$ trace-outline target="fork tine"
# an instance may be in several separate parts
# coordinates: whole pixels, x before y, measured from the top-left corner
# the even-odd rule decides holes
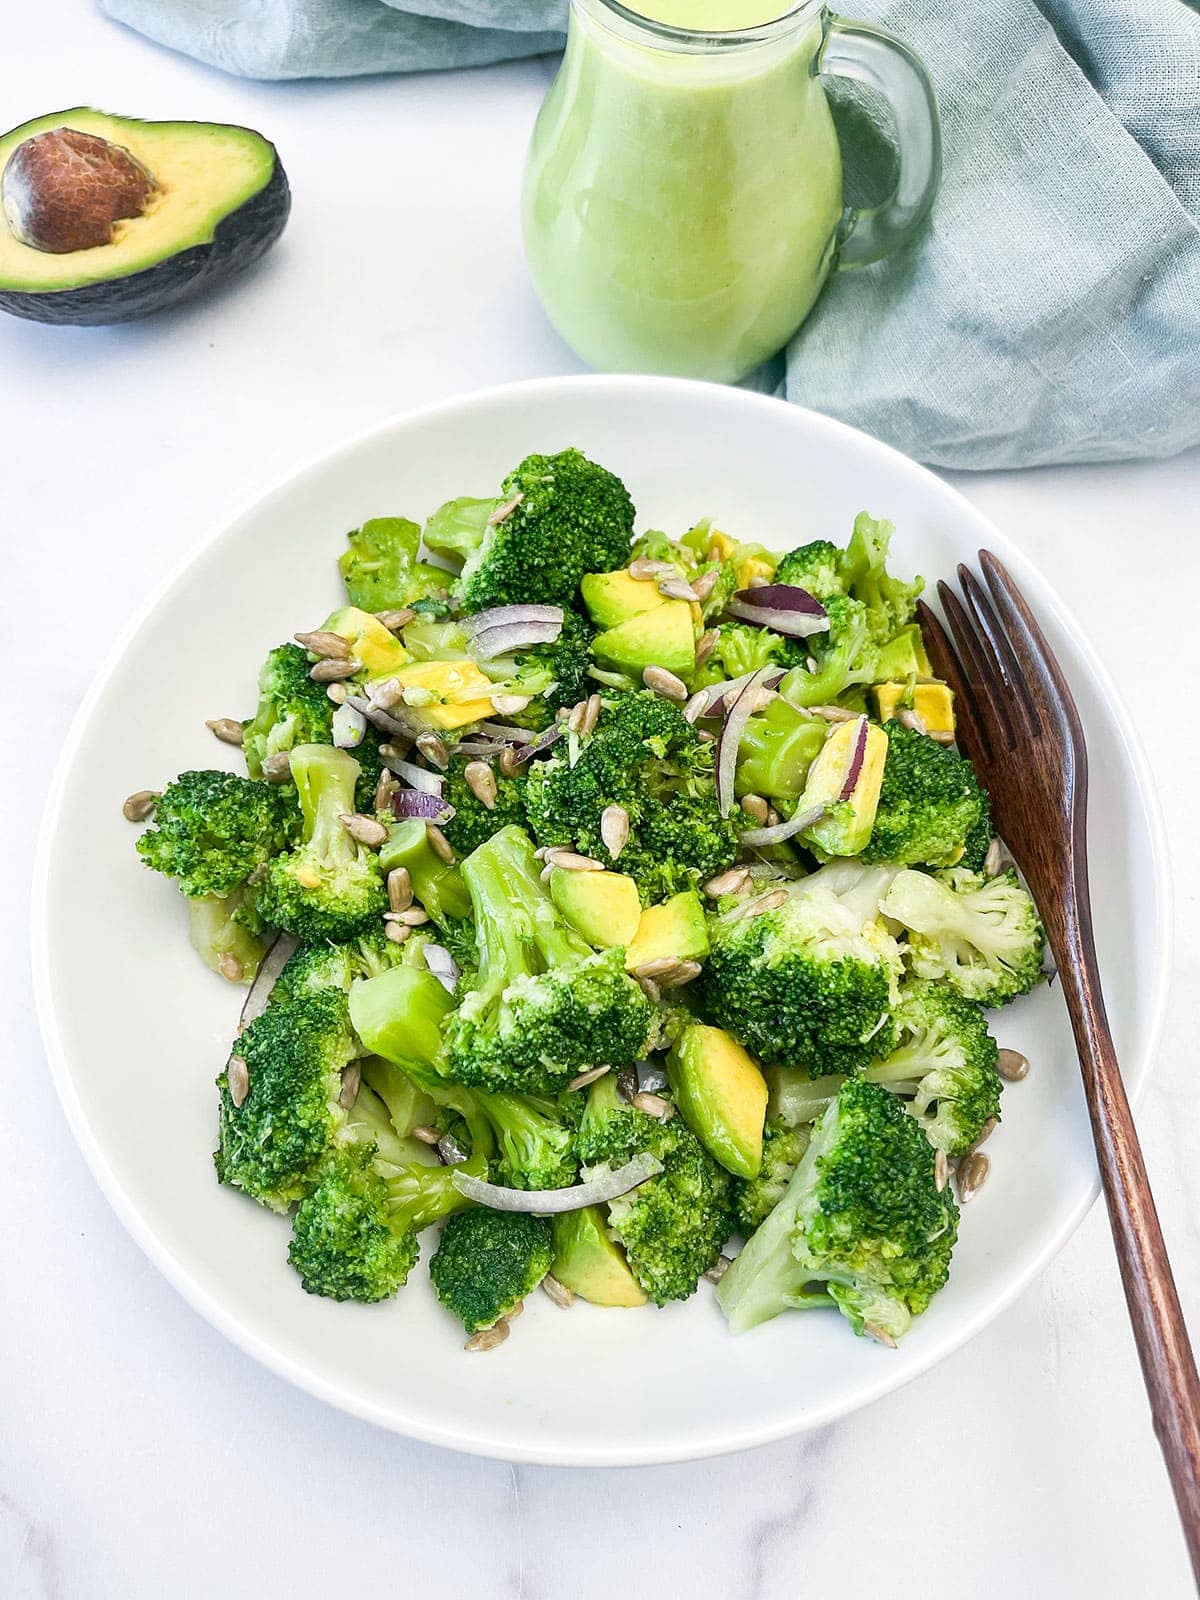
[[[998,706],[1003,708],[1014,744],[1021,736],[1034,737],[1040,732],[1039,718],[1032,704],[1030,688],[1017,663],[1011,644],[997,618],[987,594],[971,569],[960,563],[957,568],[966,606],[974,622],[981,650],[989,666],[992,682],[1000,694]]]
[[[918,603],[918,620],[931,662],[939,677],[948,684],[953,694],[956,707],[956,741],[968,759],[982,770],[992,758],[986,724],[980,713],[974,692],[964,673],[958,657],[939,619],[924,601]]]
[[[945,580],[939,580],[939,592],[948,621],[956,642],[966,678],[972,685],[980,722],[988,727],[988,744],[998,757],[1002,746],[1013,747],[1011,723],[1007,715],[1008,698],[991,666],[976,627],[958,595]]]
[[[988,549],[979,551],[979,560],[998,615],[1005,629],[1017,665],[1028,686],[1034,706],[1045,724],[1065,723],[1068,735],[1077,753],[1084,749],[1084,739],[1078,709],[1059,663],[1020,590],[1005,567]]]

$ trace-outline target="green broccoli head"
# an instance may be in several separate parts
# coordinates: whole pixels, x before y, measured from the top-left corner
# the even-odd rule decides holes
[[[788,1127],[779,1116],[768,1119],[764,1132],[762,1159],[759,1173],[752,1179],[737,1179],[735,1185],[738,1230],[747,1235],[753,1232],[779,1202],[809,1143],[810,1129],[803,1125]]]
[[[466,556],[458,587],[459,600],[469,613],[499,605],[534,603],[571,605],[584,574],[614,570],[627,561],[633,530],[634,508],[624,484],[614,474],[588,460],[578,450],[569,449],[552,456],[530,455],[505,479],[501,492],[502,505],[520,497],[515,507],[499,521],[487,521],[478,542]]]
[[[448,1220],[428,1270],[439,1300],[472,1333],[488,1328],[510,1313],[534,1290],[549,1271],[553,1260],[552,1232],[548,1218],[476,1208]]]
[[[417,1235],[390,1208],[387,1182],[375,1168],[371,1147],[356,1143],[337,1153],[324,1167],[315,1190],[300,1202],[295,1214],[288,1257],[307,1292],[341,1301],[371,1303],[390,1298],[404,1285],[420,1251]]]
[[[702,674],[695,682],[694,687],[743,676],[765,667],[791,668],[804,662],[808,654],[805,641],[792,639],[766,628],[757,628],[750,624],[738,622],[721,622],[716,629],[716,642]]]
[[[843,551],[828,540],[815,540],[788,553],[780,561],[775,573],[774,581],[804,589],[823,604],[846,592],[842,573]]]
[[[899,873],[881,902],[884,913],[907,930],[906,959],[916,977],[947,983],[963,996],[983,1006],[1000,1006],[1031,990],[1043,978],[1044,928],[1032,899],[1012,871],[990,878],[959,867],[933,875],[910,870]]]
[[[979,1007],[946,985],[917,982],[906,985],[893,1018],[896,1044],[886,1057],[865,1069],[865,1076],[902,1097],[934,1146],[952,1159],[963,1155],[976,1143],[987,1121],[999,1118],[1002,1081],[996,1069],[997,1047]]]
[[[957,1209],[948,1185],[938,1191],[933,1150],[899,1100],[863,1077],[849,1078],[814,1129],[810,1143],[781,1198],[718,1284],[717,1298],[736,1334],[789,1309],[834,1303],[857,1334],[868,1334],[890,1344],[903,1334],[945,1281],[957,1232]]]
[[[554,1096],[574,1075],[602,1062],[621,1068],[642,1055],[653,1025],[653,1008],[638,985],[625,971],[621,949],[596,953],[564,921],[539,879],[539,866],[527,835],[509,826],[485,842],[461,864],[475,911],[479,972],[447,1028],[444,1073],[452,1080],[481,1087]]]
[[[712,1021],[730,1030],[760,1059],[806,1068],[810,1076],[855,1070],[877,1054],[888,1037],[889,1015],[896,996],[901,962],[898,947],[878,914],[878,899],[890,876],[881,869],[866,869],[845,861],[778,890],[783,902],[754,916],[738,903],[710,920],[711,952],[698,985],[701,1006]]]
[[[342,1071],[358,1050],[349,1026],[345,996],[331,990],[271,1005],[246,1028],[233,1047],[232,1057],[243,1061],[250,1088],[239,1106],[234,1101],[227,1068],[217,1080],[220,1091],[219,1145],[214,1158],[220,1182],[238,1188],[269,1208],[282,1212],[315,1188],[321,1161],[345,1127],[346,1114],[341,1105]]]
[[[847,596],[836,596],[825,602],[829,625],[828,630],[806,638],[806,664],[792,669],[780,685],[780,693],[795,706],[802,707],[833,703],[856,687],[874,682],[880,675],[880,644],[872,635],[870,614],[862,602]],[[811,670],[807,664],[809,657],[814,665]]]
[[[313,681],[309,675],[312,663],[306,651],[296,644],[285,643],[270,652],[259,674],[259,704],[254,718],[245,725],[243,748],[249,771],[253,777],[261,777],[264,761],[270,756],[303,745],[332,743],[333,706],[323,685]]]
[[[512,1188],[535,1190],[567,1187],[576,1181],[578,1162],[574,1147],[574,1128],[560,1114],[559,1109],[553,1102],[527,1095],[469,1091],[482,1114],[491,1126],[497,1146],[496,1181]]]
[[[678,1114],[664,1122],[638,1111],[621,1099],[612,1072],[592,1085],[577,1136],[577,1146],[587,1179],[621,1166],[639,1152],[649,1151],[663,1163],[663,1172],[608,1204],[609,1225],[642,1289],[657,1305],[690,1297],[704,1272],[713,1266],[735,1225],[734,1179],[708,1152]]]
[[[293,793],[272,785],[216,770],[186,771],[168,785],[157,802],[154,825],[140,835],[135,846],[145,865],[176,880],[181,891],[189,897],[217,896],[222,899],[235,891],[296,837],[300,820]]]
[[[444,598],[453,576],[418,560],[421,530],[418,524],[402,517],[372,518],[347,535],[348,547],[338,561],[350,604],[371,613],[408,607],[415,601],[432,597]]]
[[[990,810],[987,795],[978,782],[969,761],[925,734],[890,720],[885,726],[888,744],[878,808],[870,840],[861,859],[904,866],[948,866],[965,855],[968,844],[976,854],[980,837],[991,838]]]
[[[339,818],[355,811],[355,789],[360,770],[357,760],[332,746],[304,745],[292,750],[291,768],[303,818],[302,842],[294,849],[271,859],[259,898],[260,908],[265,919],[307,943],[347,941],[381,918],[389,904],[378,857],[351,837]]]
[[[298,947],[285,964],[271,992],[272,1003],[327,989],[348,993],[354,980],[374,977],[396,965],[413,960],[412,943],[400,946],[386,938],[383,924],[369,928],[345,944],[323,943]]]
[[[864,511],[856,517],[851,539],[841,563],[841,575],[846,592],[866,607],[873,637],[883,645],[914,620],[917,600],[924,588],[924,581],[919,577],[907,582],[889,575],[887,568],[888,549],[895,526],[889,521],[873,518]]]
[[[644,900],[653,902],[704,882],[733,863],[737,848],[736,823],[721,816],[713,773],[713,751],[674,703],[646,691],[622,695],[603,708],[595,731],[587,741],[532,766],[526,783],[525,802],[530,824],[540,846],[560,845],[575,849],[635,878]],[[613,858],[600,832],[603,813],[609,805],[621,805],[629,819],[629,838],[618,858]]]
[[[489,807],[481,801],[466,780],[465,769],[472,758],[454,756],[446,770],[443,796],[454,809],[454,816],[442,824],[442,830],[460,856],[467,855],[505,826],[524,827],[525,813],[523,800],[524,782],[522,778],[506,776],[493,767],[496,791],[494,803]]]

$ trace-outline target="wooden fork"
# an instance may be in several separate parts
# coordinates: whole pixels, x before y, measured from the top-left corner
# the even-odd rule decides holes
[[[1023,595],[1000,562],[985,549],[978,554],[987,589],[966,565],[957,567],[962,599],[943,581],[938,587],[957,653],[936,616],[922,603],[919,617],[934,668],[956,693],[958,742],[990,794],[997,829],[1028,884],[1044,919],[1074,1033],[1110,1221],[1154,1423],[1177,1502],[1194,1572],[1200,1584],[1200,1383],[1105,1011],[1094,941],[1089,889],[1086,829],[1088,776],[1087,753],[1080,718],[1063,673]]]

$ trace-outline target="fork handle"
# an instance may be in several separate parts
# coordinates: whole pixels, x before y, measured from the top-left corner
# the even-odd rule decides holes
[[[1106,1013],[1094,942],[1089,897],[1085,889],[1064,895],[1062,914],[1048,919],[1048,927],[1079,1056],[1100,1171],[1125,1293],[1151,1407],[1153,1423],[1174,1492],[1195,1578],[1200,1588],[1200,1382]]]

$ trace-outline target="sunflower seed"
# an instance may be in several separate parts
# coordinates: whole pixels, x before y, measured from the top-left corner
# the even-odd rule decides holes
[[[390,710],[407,699],[405,687],[395,676],[369,682],[366,687],[368,698],[373,706],[386,710]]]
[[[695,649],[695,664],[697,668],[702,667],[708,660],[712,654],[718,641],[719,635],[716,630],[708,630],[699,637]]]
[[[397,913],[407,910],[413,901],[413,886],[410,871],[402,866],[392,869],[388,874],[386,884],[390,910]]]
[[[136,823],[146,820],[153,814],[159,797],[158,793],[147,789],[135,792],[124,801],[122,808],[123,815],[128,821]]]
[[[699,597],[692,586],[679,576],[673,574],[662,577],[657,584],[658,592],[666,599],[682,600],[691,603],[699,603]]]
[[[674,1114],[675,1108],[672,1102],[659,1095],[646,1091],[637,1091],[630,1098],[630,1104],[637,1110],[662,1122],[669,1120]]]
[[[454,850],[449,840],[440,827],[433,823],[427,821],[426,830],[429,844],[439,858],[448,865],[454,864],[456,859]]]
[[[756,794],[747,794],[741,798],[740,803],[741,808],[746,815],[759,826],[766,826],[769,809],[769,805],[765,798]]]
[[[711,1283],[718,1284],[732,1264],[732,1259],[722,1253],[714,1263],[703,1275]]]
[[[683,716],[690,723],[695,723],[704,713],[707,708],[708,700],[707,690],[700,690],[689,698],[683,708]]]
[[[616,861],[628,841],[630,829],[630,821],[627,811],[621,805],[611,804],[603,810],[600,821],[601,838],[612,859]]]
[[[667,956],[657,958],[643,963],[634,969],[634,975],[639,978],[651,978],[656,979],[667,973],[672,972],[679,964],[678,958]]]
[[[321,629],[315,631],[293,634],[295,641],[306,649],[310,654],[324,659],[343,660],[348,658],[350,653],[349,642],[343,637],[329,630]]]
[[[972,1151],[978,1150],[992,1134],[998,1124],[998,1118],[994,1116],[987,1119],[982,1126],[978,1136],[972,1147]]]
[[[703,887],[704,892],[708,897],[716,899],[725,896],[739,893],[750,885],[751,878],[750,869],[746,866],[737,866],[722,872],[706,882]]]
[[[375,819],[359,813],[341,813],[338,820],[354,840],[368,847],[377,848],[387,841],[388,831],[386,827]]]
[[[775,700],[779,698],[778,692],[760,684],[752,693],[748,700],[751,714],[764,710]]]
[[[427,1125],[416,1125],[411,1129],[413,1137],[430,1146],[435,1146],[440,1142],[442,1135],[437,1129]]]
[[[551,1274],[546,1274],[541,1281],[541,1288],[556,1306],[566,1310],[572,1306],[576,1298],[574,1291],[567,1287]]]
[[[480,760],[472,760],[466,764],[463,773],[466,784],[478,801],[488,810],[494,809],[497,799],[497,783],[495,774],[487,762]]]
[[[653,978],[642,977],[637,980],[645,995],[653,1004],[657,1005],[661,1003],[661,991],[658,983]]]
[[[1001,872],[1003,861],[1003,848],[999,839],[994,837],[991,841],[983,865],[983,873],[989,877],[995,877]]]
[[[357,1061],[353,1061],[343,1068],[341,1074],[341,1086],[338,1103],[343,1109],[350,1110],[357,1100],[361,1085],[361,1064]]]
[[[550,866],[569,871],[595,872],[604,870],[603,864],[595,859],[564,849],[552,848],[547,855],[547,860]]]
[[[500,753],[496,764],[501,775],[507,778],[512,778],[516,777],[524,764],[517,760],[516,752],[513,747],[507,746]]]
[[[409,685],[404,688],[402,697],[405,705],[417,709],[435,703],[438,697],[433,690],[421,685]]]
[[[417,750],[431,763],[442,770],[447,769],[449,762],[449,753],[446,745],[435,732],[423,732],[416,739]]]
[[[655,579],[664,574],[674,573],[675,569],[672,563],[639,557],[630,562],[628,568],[629,575],[637,580]]]
[[[821,718],[827,721],[837,723],[856,720],[859,714],[835,705],[815,705],[807,708],[810,714]]]
[[[353,658],[319,660],[310,668],[309,675],[314,682],[324,684],[350,678],[361,670],[362,663]]]
[[[955,741],[955,735],[954,731],[941,729],[935,730],[926,729],[927,736],[935,742],[944,745],[952,745]]]
[[[227,952],[220,956],[217,964],[220,975],[230,982],[241,982],[245,975],[242,961],[231,953]]]
[[[863,1327],[865,1332],[874,1340],[889,1349],[897,1349],[897,1341],[890,1333],[878,1325],[870,1322],[864,1322]]]
[[[774,827],[778,825],[782,819],[780,813],[773,807],[769,807],[766,815],[765,824],[768,827]],[[822,808],[823,814],[826,808]]]
[[[687,687],[679,677],[669,670],[657,665],[646,667],[642,674],[642,680],[646,687],[658,694],[682,705],[689,697]]]
[[[912,708],[902,708],[897,712],[896,719],[901,726],[917,733],[928,736],[929,730],[924,718]]]
[[[581,1073],[567,1083],[566,1087],[568,1091],[575,1091],[586,1087],[608,1073],[611,1069],[609,1065],[605,1064]]]
[[[548,864],[541,869],[539,876],[539,881],[544,885],[548,884],[554,869],[552,865]]]
[[[396,912],[391,912],[387,914],[401,924],[410,928],[422,926],[430,920],[427,912],[419,906],[413,905]]]
[[[815,657],[810,654],[806,658],[805,666],[807,671],[810,675],[815,675],[818,670],[818,663]]]
[[[568,731],[578,734],[582,732],[584,719],[586,712],[586,701],[580,701],[569,710],[566,719]]]
[[[949,1176],[949,1164],[944,1150],[940,1149],[936,1151],[934,1162],[934,1174],[936,1190],[940,1193],[945,1189]]]
[[[626,1067],[619,1070],[616,1076],[617,1093],[621,1099],[628,1103],[632,1101],[634,1095],[638,1092],[637,1077],[635,1069],[631,1067]]]
[[[263,778],[270,783],[281,784],[289,782],[291,777],[290,756],[288,751],[284,750],[273,753],[262,762]]]
[[[745,917],[754,917],[778,909],[786,903],[788,898],[787,890],[777,889],[758,895],[751,899],[742,902],[727,914],[735,920]]]
[[[585,737],[589,737],[594,730],[598,719],[601,707],[601,699],[598,693],[590,695],[584,705],[584,712],[581,726],[578,731]]]
[[[346,683],[338,681],[326,685],[326,693],[329,700],[335,705],[341,705],[346,702],[349,692]]]
[[[416,612],[409,608],[401,608],[374,613],[376,617],[390,632],[397,632],[414,619]]]
[[[491,696],[491,703],[496,713],[502,716],[512,716],[523,712],[531,702],[532,697],[527,695],[502,693]]]
[[[673,988],[683,986],[693,981],[700,973],[702,969],[700,963],[694,960],[679,960],[670,972],[662,974],[657,980],[660,988]]]
[[[231,718],[219,718],[206,721],[205,726],[210,729],[219,741],[239,747],[243,745],[244,733],[243,724]]]
[[[464,1350],[472,1353],[489,1351],[503,1344],[509,1336],[509,1327],[506,1320],[502,1319],[491,1327],[473,1334],[465,1343]]]
[[[1028,1058],[1015,1050],[1004,1048],[999,1050],[996,1063],[997,1070],[1002,1078],[1010,1082],[1022,1081],[1030,1072],[1030,1064]]]
[[[710,597],[717,583],[719,574],[716,570],[710,570],[693,581],[691,586],[697,600],[701,604],[705,603]]]
[[[488,526],[497,526],[502,523],[517,509],[524,499],[523,492],[518,491],[515,495],[494,510],[488,519]]]
[[[381,772],[374,792],[373,803],[374,809],[377,813],[386,810],[390,805],[393,792],[397,786],[392,774],[385,767]]]
[[[246,1061],[241,1056],[233,1055],[228,1062],[226,1072],[227,1082],[231,1100],[236,1108],[240,1108],[248,1097],[250,1086],[249,1072]]]
[[[393,742],[380,743],[378,749],[381,759],[386,762],[391,762],[406,759],[410,746],[406,743],[400,744]]]
[[[980,1152],[972,1151],[960,1160],[957,1171],[957,1177],[960,1203],[965,1204],[974,1198],[985,1183],[990,1172],[990,1161],[987,1155]]]
[[[765,587],[769,585],[770,579],[766,576],[762,574],[757,574],[749,578],[747,586],[751,589]]]

